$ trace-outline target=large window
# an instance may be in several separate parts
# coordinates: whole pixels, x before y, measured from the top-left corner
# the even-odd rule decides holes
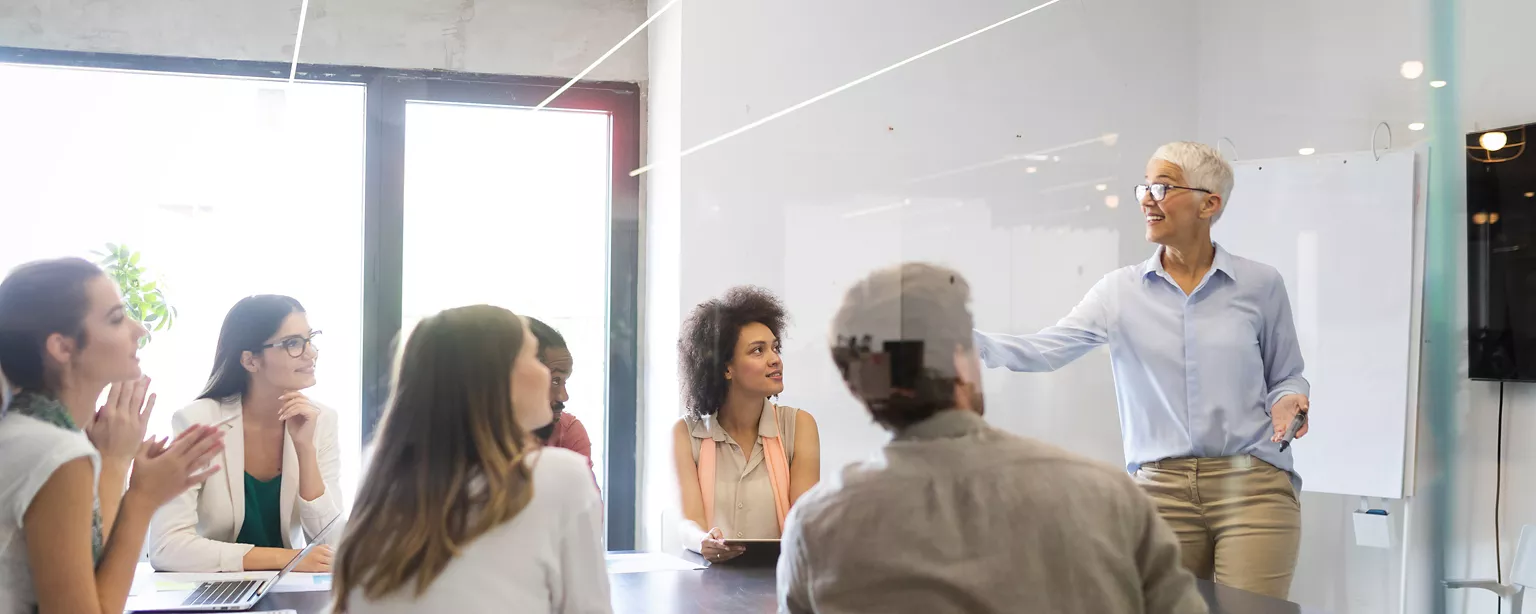
[[[242,297],[263,292],[290,295],[304,304],[313,326],[324,331],[317,386],[308,395],[339,412],[347,491],[356,487],[361,443],[361,303],[365,92],[362,86],[338,84],[277,84],[255,80],[0,64],[0,80],[12,94],[0,98],[0,200],[7,232],[0,244],[0,270],[39,258],[92,255],[112,243],[140,252],[142,266],[163,286],[179,316],[169,330],[155,334],[140,357],[160,399],[150,427],[155,434],[170,435],[172,413],[196,399],[209,375],[218,333],[227,310]]]
[[[151,429],[167,434],[171,413],[195,399],[208,375],[221,318],[239,297],[260,293],[287,293],[305,303],[312,325],[324,332],[316,399],[341,413],[345,483],[349,499],[359,481],[363,451],[382,412],[395,341],[417,319],[443,308],[486,302],[543,319],[565,333],[577,362],[567,409],[587,425],[607,507],[609,548],[633,548],[635,531],[636,297],[638,270],[638,181],[625,174],[638,163],[638,88],[632,83],[582,83],[542,111],[528,109],[561,86],[560,80],[326,66],[300,66],[298,83],[286,84],[287,65],[0,48],[0,79],[8,93],[0,105],[0,223],[13,230],[0,245],[0,269],[44,257],[87,256],[113,242],[141,252],[141,264],[162,281],[180,316],[172,330],[157,333],[141,357],[162,401]]]
[[[403,323],[407,330],[420,318],[448,307],[480,303],[506,306],[542,320],[563,333],[577,364],[568,385],[567,411],[581,420],[590,435],[595,466],[603,468],[607,350],[610,118],[603,113],[535,110],[501,106],[408,102],[406,109],[405,238],[404,242]]]

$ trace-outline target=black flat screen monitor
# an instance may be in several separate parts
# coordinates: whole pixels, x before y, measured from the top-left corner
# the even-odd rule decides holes
[[[1536,152],[1528,150],[1527,136],[1536,123],[1467,134],[1466,143],[1467,184],[1469,371],[1472,380],[1536,381]]]

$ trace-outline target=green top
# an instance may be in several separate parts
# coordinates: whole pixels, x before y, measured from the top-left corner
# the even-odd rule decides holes
[[[281,474],[267,481],[260,481],[247,473],[244,474],[245,512],[243,525],[235,541],[244,544],[250,544],[258,547],[283,548],[280,506]]]

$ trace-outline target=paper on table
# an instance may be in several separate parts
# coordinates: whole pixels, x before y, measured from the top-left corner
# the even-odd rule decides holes
[[[637,553],[612,553],[605,555],[608,574],[642,573],[660,571],[683,571],[704,569],[704,565],[699,565],[675,556],[654,552],[641,552]]]
[[[302,592],[329,592],[332,586],[331,573],[290,573],[279,582],[272,592],[279,593]]]

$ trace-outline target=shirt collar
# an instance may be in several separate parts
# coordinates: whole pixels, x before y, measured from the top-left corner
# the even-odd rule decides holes
[[[894,438],[898,440],[954,438],[985,429],[987,424],[981,415],[969,410],[952,409],[939,412],[922,421],[900,430]]]
[[[727,442],[727,434],[719,423],[718,413],[705,416],[690,426],[690,435],[696,438],[705,439],[712,439],[718,442]],[[759,437],[778,437],[779,431],[777,423],[774,419],[775,412],[773,403],[765,398],[763,409],[758,428]],[[736,442],[740,445],[745,445],[744,442]]]
[[[1212,243],[1215,252],[1213,258],[1212,271],[1220,271],[1235,282],[1236,280],[1232,258],[1228,252],[1217,243]],[[1141,265],[1140,272],[1143,277],[1153,274],[1167,277],[1166,271],[1160,260],[1165,247],[1158,246],[1150,258]]]

